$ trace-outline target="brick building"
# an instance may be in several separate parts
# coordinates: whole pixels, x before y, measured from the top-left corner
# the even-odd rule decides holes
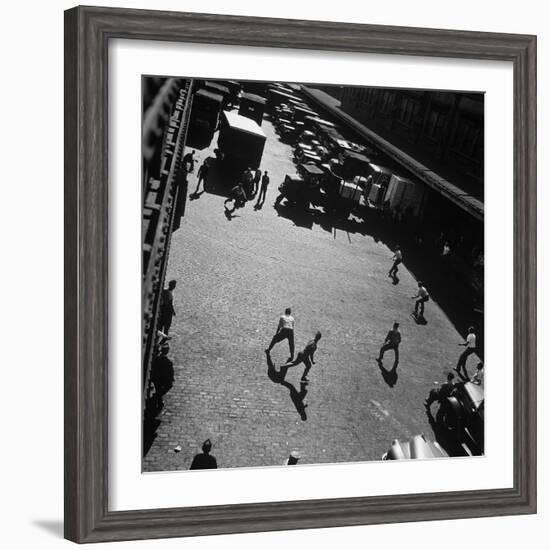
[[[448,180],[467,193],[483,201],[484,155],[484,95],[480,93],[442,92],[406,89],[344,87],[340,93],[341,109]]]

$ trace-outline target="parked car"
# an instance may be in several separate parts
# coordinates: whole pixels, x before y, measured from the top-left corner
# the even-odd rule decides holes
[[[428,440],[423,434],[412,436],[410,440],[402,441],[395,439],[392,443],[389,450],[382,455],[382,460],[395,460],[418,459],[435,458],[448,457],[447,453],[437,442]]]
[[[314,178],[305,178],[300,175],[287,175],[284,181],[279,187],[279,195],[276,199],[274,205],[276,209],[286,198],[286,202],[303,209],[309,209],[311,202],[317,199],[319,191],[319,182]]]
[[[471,382],[461,382],[456,385],[451,395],[442,401],[435,417],[436,423],[446,430],[469,455],[479,455],[484,453],[484,390],[482,385],[478,385]]]

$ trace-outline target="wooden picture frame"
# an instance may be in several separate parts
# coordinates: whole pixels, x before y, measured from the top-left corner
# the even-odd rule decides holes
[[[536,512],[536,41],[535,36],[214,15],[86,7],[76,7],[65,12],[65,537],[76,542],[89,542],[310,528],[531,513]],[[111,512],[107,509],[108,481],[108,419],[107,396],[108,362],[108,140],[108,43],[113,38],[393,54],[507,61],[513,62],[514,84],[514,353],[513,360],[514,398],[513,456],[514,463],[513,488],[505,489],[215,506]]]

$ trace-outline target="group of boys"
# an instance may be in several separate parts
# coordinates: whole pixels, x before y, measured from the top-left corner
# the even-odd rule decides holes
[[[224,202],[224,207],[227,213],[232,214],[236,209],[244,207],[246,201],[251,200],[258,194],[258,199],[255,208],[258,209],[265,199],[270,180],[267,170],[263,174],[259,168],[254,171],[249,167],[244,172],[238,184],[231,189],[230,196]],[[233,202],[232,209],[227,206],[229,202]]]
[[[317,349],[317,344],[321,338],[321,332],[317,331],[313,339],[308,342],[302,351],[298,352],[296,358],[294,358],[294,330],[295,320],[291,313],[291,308],[287,308],[279,320],[276,332],[271,341],[270,345],[265,349],[265,353],[269,355],[275,344],[284,340],[288,340],[290,355],[286,363],[280,367],[281,376],[283,379],[288,368],[296,366],[302,363],[306,366],[300,381],[307,384],[310,380],[306,377],[314,363],[314,355]]]
[[[469,356],[476,352],[476,337],[474,327],[469,327],[467,336],[464,342],[459,345],[466,348],[459,357],[455,370],[463,381],[470,381],[476,384],[483,384],[483,361],[477,364],[476,372],[471,379],[466,369],[466,363]],[[398,323],[394,323],[393,327],[388,333],[376,361],[381,362],[386,351],[392,349],[395,354],[395,358],[394,369],[399,361],[399,345],[401,341],[401,337]],[[455,386],[454,380],[455,376],[451,371],[447,376],[447,380],[441,387],[431,390],[430,394],[424,405],[428,407],[435,401],[441,401],[450,395]],[[413,314],[416,318],[423,317],[424,311],[424,305],[430,298],[429,293],[421,281],[418,281],[418,293],[411,298],[416,300]],[[396,246],[388,276],[393,278],[397,277],[398,267],[403,262],[403,256],[400,247]]]

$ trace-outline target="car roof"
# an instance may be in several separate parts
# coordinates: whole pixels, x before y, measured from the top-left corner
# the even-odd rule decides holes
[[[245,132],[263,137],[265,139],[265,134],[257,123],[251,119],[234,113],[229,111],[223,111],[229,125],[233,128],[235,128]]]
[[[464,389],[467,394],[476,407],[476,409],[480,407],[484,400],[484,391],[483,386],[469,382],[464,383]]]
[[[306,163],[302,165],[302,168],[311,174],[316,175],[322,175],[325,173],[315,165],[310,163]]]
[[[201,88],[194,94],[197,96],[201,96],[206,97],[220,103],[223,101],[223,97],[220,95],[205,89]]]

